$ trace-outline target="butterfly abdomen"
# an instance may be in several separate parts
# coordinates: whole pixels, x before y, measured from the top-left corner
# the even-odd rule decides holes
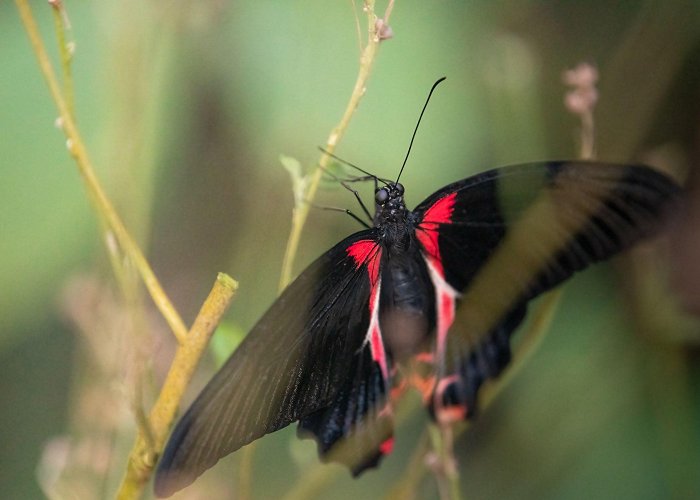
[[[432,337],[431,333],[435,326],[435,311],[434,292],[424,260],[409,252],[403,254],[393,256],[389,253],[383,261],[380,306],[380,324],[383,337],[390,353],[397,360],[402,360],[424,349]],[[419,254],[417,248],[414,253]]]

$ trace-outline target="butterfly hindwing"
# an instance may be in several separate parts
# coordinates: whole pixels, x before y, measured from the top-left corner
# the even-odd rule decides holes
[[[485,380],[499,374],[510,358],[509,336],[523,319],[527,301],[562,282],[575,272],[625,249],[657,226],[662,212],[678,193],[678,186],[666,177],[646,167],[614,165],[592,162],[550,162],[519,165],[485,172],[445,187],[420,204],[414,212],[420,218],[415,237],[421,242],[426,260],[433,270],[436,287],[458,294],[459,309],[449,319],[450,334],[440,338],[439,328],[436,348],[438,377],[432,403],[443,409],[447,421],[474,414],[477,390]]]
[[[388,396],[388,389],[380,365],[373,360],[369,347],[365,347],[359,355],[353,358],[354,364],[350,369],[348,379],[341,387],[333,403],[301,419],[299,423],[298,432],[300,437],[312,436],[317,440],[319,454],[324,461],[334,461],[345,465],[356,475],[366,469],[377,465],[381,456],[390,452],[393,440],[393,417]]]
[[[320,449],[327,452],[337,439],[332,431],[338,422],[350,422],[362,430],[365,421],[375,417],[384,405],[389,361],[384,350],[380,331],[373,311],[378,307],[378,276],[381,253],[374,229],[357,233],[335,246],[311,265],[289,286],[255,326],[230,358],[204,389],[176,426],[160,461],[156,475],[155,490],[159,496],[166,496],[186,486],[224,456],[262,436],[301,419],[303,428],[317,435]],[[384,425],[375,439],[369,441],[378,448],[390,435]],[[336,411],[335,418],[323,420],[320,415]],[[350,428],[340,427],[340,434],[351,432]]]
[[[369,286],[369,297],[367,311],[369,315],[365,336],[362,346],[352,358],[352,363],[332,403],[301,419],[297,433],[303,437],[310,435],[316,437],[319,453],[324,460],[339,462],[349,467],[356,475],[366,469],[377,465],[381,456],[390,452],[393,444],[393,415],[388,397],[390,382],[390,356],[381,331],[379,317],[381,289],[381,274],[382,249],[374,240],[360,239],[349,246],[346,251],[367,274]]]

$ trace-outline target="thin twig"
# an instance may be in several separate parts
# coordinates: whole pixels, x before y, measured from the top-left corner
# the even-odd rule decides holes
[[[203,305],[189,333],[178,313],[169,300],[140,249],[127,230],[99,183],[74,120],[72,97],[72,83],[70,68],[71,49],[65,41],[66,15],[59,0],[52,1],[64,76],[64,91],[62,92],[44,46],[31,10],[26,0],[16,0],[17,7],[53,99],[59,111],[61,127],[67,138],[68,148],[76,163],[100,219],[111,263],[128,300],[137,298],[136,288],[129,283],[128,274],[119,257],[119,247],[136,267],[155,303],[170,326],[179,343],[174,359],[155,405],[146,419],[140,408],[140,389],[134,401],[139,429],[118,494],[118,498],[131,499],[139,497],[151,474],[157,458],[164,444],[182,397],[197,364],[222,316],[228,307],[238,286],[236,282],[225,274],[219,274],[212,290]]]
[[[408,464],[403,473],[384,497],[387,500],[407,500],[415,498],[421,482],[426,471],[426,456],[430,450],[430,441],[427,427],[416,444]]]
[[[593,65],[586,63],[580,63],[575,68],[565,71],[563,75],[563,82],[572,88],[566,93],[564,103],[568,111],[577,116],[581,119],[580,138],[580,159],[591,160],[595,157],[595,133],[594,112],[598,99],[598,91],[596,86],[598,79],[598,71]]]
[[[318,166],[312,174],[307,189],[305,199],[313,202],[325,168],[329,166],[331,159],[329,153],[333,153],[337,145],[344,135],[351,119],[366,89],[366,85],[381,41],[377,28],[378,19],[374,11],[375,0],[367,0],[364,7],[368,22],[368,39],[367,44],[361,54],[359,72],[352,93],[341,120],[332,130],[327,140]],[[294,207],[292,219],[292,227],[285,252],[279,286],[279,290],[284,289],[291,280],[294,262],[302,232],[310,209],[310,203],[303,203]],[[384,25],[388,23],[388,15],[385,14]],[[390,2],[390,6],[394,3]]]
[[[63,95],[27,0],[15,0],[16,5],[43,75],[46,80],[52,97],[59,111],[61,127],[67,138],[67,144],[69,151],[74,158],[95,208],[111,229],[123,252],[132,260],[156,306],[166,320],[180,344],[184,343],[187,332],[187,328],[157,279],[144,255],[126,228],[101,186],[96,176],[85,146],[74,120],[69,106]]]
[[[67,41],[71,28],[66,9],[62,0],[49,0],[49,4],[52,8],[59,52],[63,77],[63,91],[68,109],[74,120],[75,118],[74,92],[71,65],[75,45],[73,41]]]
[[[460,500],[461,496],[460,489],[459,473],[453,451],[453,443],[454,437],[453,425],[449,425],[430,424],[428,431],[432,452],[426,458],[428,468],[432,471],[437,483],[439,496],[443,500]]]
[[[119,500],[134,499],[139,497],[151,475],[159,454],[163,447],[181,399],[199,361],[208,344],[210,338],[228,307],[238,286],[237,282],[225,274],[219,273],[216,282],[197,316],[184,344],[178,346],[176,353],[158,398],[151,411],[148,420],[152,434],[153,448],[148,445],[146,436],[139,433],[130,453],[126,472],[117,494]]]

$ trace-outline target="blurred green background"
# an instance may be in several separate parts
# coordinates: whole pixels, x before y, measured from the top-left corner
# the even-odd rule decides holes
[[[356,77],[360,50],[356,22],[365,27],[360,1],[248,1],[66,2],[76,48],[73,69],[78,123],[104,187],[148,255],[158,277],[189,324],[220,270],[240,280],[241,289],[227,317],[228,331],[246,331],[274,299],[294,201],[289,176],[277,158],[285,153],[310,168],[344,109]],[[365,95],[337,154],[385,178],[396,175],[428,88],[440,75],[449,77],[431,101],[403,178],[410,207],[444,184],[496,165],[577,156],[578,121],[563,107],[562,71],[586,60],[600,69],[600,99],[596,113],[598,158],[607,160],[648,162],[677,175],[696,178],[700,157],[700,4],[693,0],[618,2],[597,1],[433,2],[397,1],[390,22],[395,38],[383,43]],[[13,3],[0,2],[0,127],[0,228],[0,493],[3,498],[109,498],[116,489],[135,430],[131,410],[134,380],[146,377],[143,399],[148,408],[172,354],[172,337],[147,300],[141,333],[130,324],[112,276],[96,218],[55,121],[57,115]],[[700,498],[700,357],[698,327],[673,303],[658,257],[662,242],[573,278],[544,345],[500,396],[456,444],[466,498]],[[295,441],[293,428],[262,439],[254,464],[254,497],[274,498],[317,471],[314,444]],[[410,411],[398,430],[396,452],[378,469],[354,481],[333,465],[331,483],[316,492],[320,498],[374,498],[383,496],[402,478],[426,419],[423,411]],[[333,212],[312,210],[295,268],[296,272],[336,241],[358,228],[353,220]],[[226,459],[181,498],[235,497],[239,453]],[[45,2],[31,2],[54,61],[58,62],[51,11]],[[351,195],[328,182],[317,199],[319,204],[356,208]],[[419,498],[438,497],[433,478],[428,473],[414,494]],[[204,361],[189,398],[211,374],[213,359]]]

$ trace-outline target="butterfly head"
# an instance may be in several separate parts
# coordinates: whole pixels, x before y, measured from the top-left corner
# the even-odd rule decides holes
[[[375,225],[381,225],[388,222],[400,222],[405,220],[407,211],[403,197],[404,191],[403,185],[399,183],[390,183],[385,186],[376,189],[375,194],[376,211],[375,218]]]

